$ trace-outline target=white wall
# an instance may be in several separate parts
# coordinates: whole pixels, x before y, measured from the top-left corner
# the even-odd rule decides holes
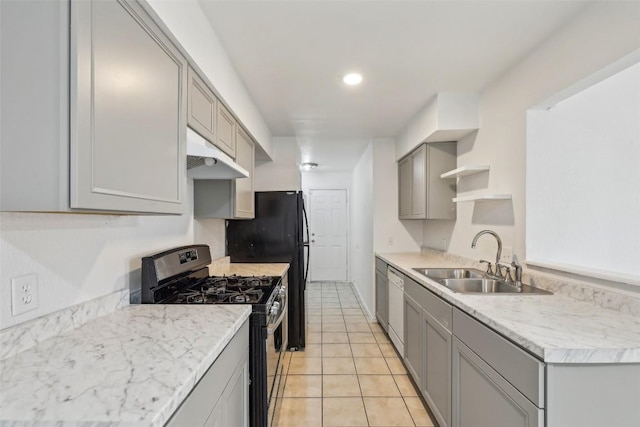
[[[551,108],[528,110],[527,127],[527,261],[566,266],[570,268],[617,275],[618,280],[635,278],[635,283],[640,283],[640,174],[640,62],[564,100]],[[640,60],[640,50],[635,59]]]
[[[425,221],[424,245],[436,248],[440,246],[440,236],[444,235],[450,238],[449,252],[477,259],[482,258],[491,259],[495,256],[496,243],[487,237],[481,238],[475,251],[470,246],[473,236],[485,227],[498,231],[506,246],[512,247],[521,260],[525,258],[525,165],[526,111],[530,108],[640,47],[638,24],[640,20],[640,4],[636,2],[603,2],[593,4],[485,90],[480,98],[480,131],[458,142],[458,166],[469,164],[491,164],[491,172],[459,179],[458,194],[473,190],[513,194],[511,202],[459,203],[455,225],[441,222]]]
[[[302,190],[307,196],[310,189],[347,189],[348,198],[350,193],[352,172],[324,172],[302,171]]]
[[[21,213],[0,213],[0,330],[55,311],[127,288],[135,291],[140,288],[140,273],[141,257],[172,247],[193,243],[193,186],[190,180],[184,215],[154,216]],[[32,273],[38,274],[39,308],[15,317],[11,315],[11,278]]]
[[[196,242],[210,244],[213,258],[224,256],[224,220],[193,220],[193,183],[189,180],[189,191],[185,200],[185,214],[178,216],[140,216],[18,213],[0,213],[0,328],[6,328],[115,291],[128,288],[134,291],[140,288],[140,262],[142,256],[175,246]],[[197,2],[149,0],[151,12],[158,15],[213,84],[220,95],[239,118],[269,156],[271,152],[271,133],[233,67],[225,51],[202,12]],[[11,278],[35,272],[38,277],[39,309],[15,317],[11,316]]]
[[[450,93],[438,93],[427,102],[424,107],[415,114],[402,129],[396,139],[396,149],[395,158],[399,160],[423,142],[438,142],[457,141],[459,137],[473,130],[478,128],[478,94]]]
[[[211,82],[219,94],[240,120],[268,156],[271,156],[272,146],[272,136],[269,129],[238,75],[225,50],[199,5],[197,1],[163,0],[147,0],[147,2],[181,44],[188,54]]]
[[[300,151],[295,137],[275,137],[272,142],[272,161],[256,164],[254,172],[254,191],[278,191],[299,190],[302,188],[301,179],[301,173],[299,168],[300,158]]]
[[[374,238],[373,211],[373,196],[374,192],[373,173],[373,143],[370,143],[354,168],[351,183],[351,195],[349,209],[349,228],[351,237],[349,244],[351,281],[372,318],[374,314],[374,290],[373,243]]]
[[[412,252],[419,251],[422,245],[423,233],[423,221],[415,220],[407,220],[399,221],[398,216],[398,178],[394,139],[384,138],[373,139],[373,204],[372,208],[374,237],[372,249],[376,252]],[[389,245],[389,238],[393,240]]]
[[[226,244],[225,240],[226,234],[225,219],[198,218],[194,218],[194,238],[193,243],[209,245],[212,259],[216,259],[225,256],[226,248]]]

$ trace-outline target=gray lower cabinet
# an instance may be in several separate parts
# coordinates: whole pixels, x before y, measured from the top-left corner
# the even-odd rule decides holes
[[[547,364],[479,321],[445,301],[415,281],[405,276],[404,315],[404,362],[409,373],[419,388],[440,427],[621,427],[640,426],[640,363],[629,363]]]
[[[544,415],[543,410],[538,408],[525,397],[507,381],[458,339],[454,337],[453,342],[453,403],[452,426],[457,427],[494,427],[498,426],[513,427],[540,427],[544,425]]]
[[[422,313],[422,308],[406,291],[407,282],[405,282],[404,309],[404,361],[408,371],[413,378],[416,384],[422,389],[422,366],[424,341],[423,340]]]
[[[415,381],[428,404],[440,427],[449,427],[451,418],[451,377],[452,307],[434,294],[413,280],[405,276],[405,343],[405,364]]]
[[[425,310],[423,319],[425,344],[424,377],[422,392],[440,427],[450,427],[451,405],[451,356],[452,334]]]
[[[545,364],[473,318],[455,308],[453,312],[452,385],[453,404],[452,411],[452,427],[489,427],[498,426],[521,427],[542,427],[545,422]]]
[[[248,357],[249,349],[249,328],[247,320],[230,342],[166,424],[165,427],[226,427],[230,426],[239,427],[249,427],[249,406],[248,402],[249,382]]]
[[[383,330],[388,331],[388,287],[387,268],[387,264],[379,258],[375,258],[375,301],[376,317]]]
[[[186,105],[187,63],[173,43],[137,1],[1,2],[2,35],[1,42],[2,116],[1,211],[111,211],[152,213],[182,213],[186,189]],[[44,56],[33,52],[48,52]]]

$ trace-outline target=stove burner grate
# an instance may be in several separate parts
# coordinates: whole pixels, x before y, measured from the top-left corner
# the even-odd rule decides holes
[[[259,303],[267,290],[272,284],[272,278],[264,276],[260,277],[248,277],[225,276],[221,277],[208,277],[198,283],[194,286],[178,293],[174,302],[178,303],[197,304],[217,304],[226,303],[249,304]]]

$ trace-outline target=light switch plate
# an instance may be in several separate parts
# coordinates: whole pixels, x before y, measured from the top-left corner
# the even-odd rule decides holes
[[[38,308],[38,283],[36,274],[30,274],[12,278],[11,282],[12,286],[12,315],[15,316],[34,310]]]

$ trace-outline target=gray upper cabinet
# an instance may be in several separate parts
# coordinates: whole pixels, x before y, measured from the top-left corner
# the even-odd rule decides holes
[[[236,131],[237,135],[235,139],[237,141],[236,162],[249,172],[249,177],[229,180],[208,180],[200,179],[194,180],[194,213],[195,217],[232,219],[252,219],[255,215],[254,205],[255,201],[253,186],[253,178],[255,158],[255,144],[253,140],[242,128],[238,127]]]
[[[233,181],[234,185],[234,197],[235,201],[234,218],[254,218],[255,214],[254,204],[255,200],[253,186],[253,179],[255,159],[255,145],[252,139],[242,128],[238,127],[236,138],[236,162],[243,168],[249,171],[249,177],[243,178],[237,178]]]
[[[71,15],[71,45],[75,47],[71,52],[71,208],[172,213],[180,213],[186,179],[186,79],[187,63],[177,49],[137,3],[120,1],[96,1],[92,2],[72,2]]]
[[[216,136],[217,99],[213,93],[205,83],[190,66],[188,72],[188,125],[206,139],[214,144],[217,143]]]
[[[411,156],[407,156],[398,162],[399,202],[399,218],[402,219],[410,218],[412,215],[412,192],[413,188],[412,181],[412,160]]]
[[[440,178],[441,174],[455,168],[457,160],[457,147],[455,143],[424,143],[398,162],[399,206],[399,219],[455,219],[456,215],[455,205],[452,200],[456,195],[456,184],[451,180],[444,180]]]
[[[237,124],[235,119],[233,116],[221,102],[217,102],[217,115],[216,119],[217,123],[216,133],[217,133],[216,145],[223,151],[232,158],[236,158],[236,132]]]
[[[110,211],[140,213],[182,213],[186,182],[186,101],[187,65],[182,55],[138,3],[118,1],[72,2],[2,2],[2,193],[0,209],[7,211]],[[47,55],[33,55],[41,51],[51,52]]]

